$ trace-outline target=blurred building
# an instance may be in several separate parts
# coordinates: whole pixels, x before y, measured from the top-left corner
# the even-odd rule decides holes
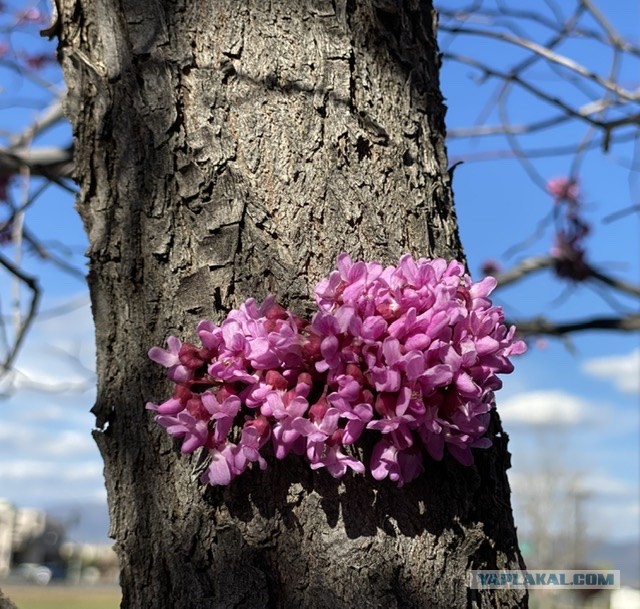
[[[46,569],[50,576],[44,581],[39,580],[35,583],[45,584],[52,578],[64,578],[73,583],[117,583],[119,575],[118,560],[112,544],[80,544],[66,541],[66,527],[58,519],[50,517],[44,510],[33,508],[19,508],[6,500],[0,498],[0,578],[19,574],[21,567]],[[22,577],[29,574],[23,569]]]
[[[6,500],[0,498],[0,577],[7,576],[14,565],[22,563],[35,563],[56,562],[59,557],[59,549],[64,540],[64,527],[60,524],[47,518],[45,510],[34,508],[19,508]]]
[[[68,581],[77,584],[110,584],[117,583],[119,579],[119,562],[113,545],[97,544],[75,544],[67,541],[62,548],[62,554],[68,565]]]
[[[15,508],[15,513],[12,537],[13,549],[14,554],[24,552],[32,544],[33,540],[40,538],[44,534],[47,523],[46,511],[36,508]],[[22,560],[21,562],[39,562],[37,561],[26,561]]]
[[[9,502],[0,498],[0,577],[5,577],[9,573],[11,566],[12,551],[13,545],[13,535],[15,515],[15,507]]]

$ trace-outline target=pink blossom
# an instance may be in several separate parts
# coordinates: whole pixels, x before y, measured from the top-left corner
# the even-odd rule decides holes
[[[548,179],[546,186],[547,191],[553,196],[556,201],[566,201],[574,203],[577,203],[580,193],[579,185],[575,179],[564,176]]]
[[[57,63],[57,59],[55,55],[51,53],[40,53],[38,54],[23,54],[22,57],[29,68],[33,70],[39,70],[43,68],[49,64],[53,64]]]
[[[502,270],[502,265],[498,261],[491,259],[487,259],[482,263],[481,268],[481,272],[485,275],[495,275],[499,274]]]
[[[376,444],[373,451],[371,461],[371,472],[373,477],[377,480],[381,480],[387,477],[391,480],[398,483],[399,488],[416,478],[424,469],[424,458],[422,453],[417,450],[405,451],[399,450],[390,440],[384,439]]]
[[[218,485],[227,485],[238,475],[244,471],[236,462],[236,458],[238,453],[238,446],[232,443],[228,443],[220,448],[215,448],[210,451],[211,462],[201,477],[202,481],[213,486]]]
[[[209,432],[207,422],[196,417],[187,411],[183,410],[175,416],[159,415],[156,418],[156,422],[166,429],[169,434],[175,437],[184,439],[180,450],[184,453],[190,453],[201,447],[206,445],[209,438]]]
[[[341,449],[340,439],[326,445],[323,455],[315,461],[311,462],[310,467],[315,470],[324,467],[335,478],[343,477],[349,468],[359,474],[363,474],[366,468],[362,462],[355,458],[345,454]]]
[[[312,469],[326,469],[331,476],[341,477],[349,470],[362,475],[367,468],[357,456],[360,442],[376,441],[369,468],[375,479],[388,478],[402,487],[423,472],[425,455],[441,460],[447,452],[465,466],[473,463],[472,449],[487,448],[492,442],[486,437],[495,391],[502,386],[498,374],[512,372],[511,356],[524,352],[525,344],[515,338],[515,328],[506,328],[502,311],[492,305],[489,296],[496,283],[491,276],[474,283],[460,262],[402,256],[397,266],[384,266],[377,262],[355,262],[345,253],[338,256],[337,269],[318,284],[315,291],[318,310],[309,323],[281,306],[270,296],[261,304],[250,298],[218,325],[206,320],[196,326],[201,347],[169,337],[166,349],[152,347],[148,357],[165,367],[175,387],[173,396],[161,404],[147,403],[147,408],[156,412],[156,420],[171,435],[181,439],[183,453],[205,446],[213,460],[202,478],[207,484],[227,484],[253,464],[264,470],[268,463],[261,452],[269,441],[278,460],[290,454],[305,455]]]
[[[271,428],[269,422],[265,417],[260,416],[255,419],[248,420],[243,428],[240,440],[238,445],[240,450],[238,452],[235,459],[235,464],[244,471],[249,464],[255,462],[259,464],[260,469],[266,469],[267,463],[259,451],[269,440],[271,433]]]
[[[578,282],[583,281],[591,276],[591,270],[586,260],[586,252],[582,244],[582,236],[570,235],[563,231],[556,232],[556,234],[553,246],[550,253],[554,259],[554,271],[559,277]]]
[[[168,350],[157,347],[152,347],[148,353],[148,357],[153,361],[167,368],[167,375],[169,379],[177,383],[182,383],[187,381],[192,378],[192,370],[182,364],[179,356],[182,343],[177,337],[171,336],[167,339]]]
[[[232,426],[234,419],[240,410],[241,406],[240,400],[237,396],[233,395],[224,396],[222,401],[218,401],[218,397],[224,392],[221,391],[216,395],[211,392],[204,392],[201,397],[201,402],[206,409],[210,416],[210,420],[215,423],[214,430],[212,437],[213,441],[217,443],[222,443],[226,441],[229,432]]]
[[[34,22],[35,23],[42,22],[45,20],[45,16],[38,8],[32,7],[27,9],[19,11],[16,16],[18,23]]]
[[[14,222],[12,218],[9,219],[0,224],[0,245],[5,245],[10,243],[13,241],[15,228],[14,227]],[[0,195],[0,202],[1,200],[1,192]]]

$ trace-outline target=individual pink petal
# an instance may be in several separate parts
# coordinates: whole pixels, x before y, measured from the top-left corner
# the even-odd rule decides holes
[[[202,477],[205,482],[213,486],[220,485],[228,485],[232,478],[229,464],[225,456],[219,451],[215,449],[210,450],[211,462],[205,471]]]
[[[405,371],[408,379],[413,381],[425,372],[425,359],[423,353],[416,350],[406,353],[405,360],[405,364],[406,368]]]

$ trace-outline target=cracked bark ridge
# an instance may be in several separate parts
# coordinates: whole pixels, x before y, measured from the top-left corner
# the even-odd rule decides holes
[[[317,0],[168,2],[159,0],[60,0],[61,28],[59,50],[69,90],[67,110],[74,127],[79,209],[89,235],[90,285],[97,340],[98,388],[95,437],[104,458],[112,528],[122,566],[123,607],[191,608],[200,607],[525,607],[527,598],[514,591],[473,593],[465,585],[469,568],[516,568],[521,564],[509,502],[507,441],[495,417],[495,448],[478,454],[476,468],[463,468],[450,460],[430,464],[420,480],[399,491],[391,484],[348,476],[338,482],[295,458],[270,463],[267,472],[248,472],[226,489],[203,489],[192,477],[192,464],[153,422],[143,403],[161,398],[169,388],[145,353],[169,334],[193,339],[193,323],[206,316],[217,319],[251,295],[260,299],[270,292],[300,313],[309,312],[311,288],[333,265],[336,254],[345,249],[355,257],[395,262],[404,251],[423,256],[462,257],[451,196],[444,139],[444,107],[439,89],[434,13],[428,1]]]

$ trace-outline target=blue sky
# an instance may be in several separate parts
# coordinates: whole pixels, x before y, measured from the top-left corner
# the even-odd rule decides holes
[[[639,336],[594,332],[573,336],[571,348],[555,339],[533,343],[528,353],[516,362],[516,371],[506,379],[497,402],[511,440],[516,516],[523,535],[527,535],[526,490],[548,463],[585,489],[590,534],[599,538],[622,539],[640,538],[640,386],[640,343]],[[39,275],[46,294],[40,310],[49,311],[70,305],[65,315],[40,317],[18,359],[17,390],[0,402],[0,495],[18,504],[45,506],[61,503],[105,502],[101,460],[90,436],[94,351],[88,298],[83,283],[25,253],[25,268]],[[471,269],[477,274],[483,259],[500,257],[512,244],[525,240],[552,205],[551,198],[533,183],[514,159],[482,162],[467,161],[455,171],[454,186],[460,229]],[[640,283],[638,213],[607,225],[601,221],[609,214],[639,200],[638,172],[628,170],[635,157],[634,142],[614,147],[608,155],[596,150],[586,156],[579,174],[586,214],[594,229],[588,241],[591,260],[609,273]],[[579,285],[557,304],[565,285],[544,274],[495,295],[512,317],[543,312],[557,319],[577,319],[593,313],[614,314],[609,304],[591,289]],[[54,186],[27,213],[27,224],[44,241],[56,241],[73,247],[73,259],[81,266],[86,239],[69,195]],[[491,82],[480,86],[473,80],[473,70],[444,61],[442,85],[449,109],[449,129],[473,125],[493,90]],[[507,147],[500,137],[449,141],[451,162]],[[503,49],[487,42],[478,50],[475,42],[442,37],[443,48],[504,62]],[[602,8],[623,33],[638,42],[638,6],[633,16],[623,2]],[[38,87],[2,72],[0,101],[44,95]],[[0,107],[0,133],[34,119],[40,108],[20,109],[7,103]],[[536,168],[544,179],[569,173],[572,156],[536,160]],[[532,138],[531,147],[575,141],[581,132],[574,126]],[[553,234],[548,231],[534,245],[503,262],[507,267],[527,255],[547,253]],[[543,112],[540,107],[520,95],[513,111],[522,121]],[[68,142],[68,129],[62,126],[36,141],[37,146]],[[0,272],[0,303],[5,316],[11,287],[5,274]],[[626,64],[622,79],[627,87],[637,86],[638,64]],[[560,94],[566,85],[539,77]],[[618,307],[638,309],[628,298],[619,297]],[[43,44],[34,36],[20,43],[30,48]],[[489,111],[487,124],[497,123],[496,109]],[[46,392],[34,388],[34,383],[55,388]],[[44,75],[57,78],[52,69]],[[592,59],[587,48],[584,61]],[[560,7],[574,5],[567,0]]]
[[[517,362],[515,371],[506,381],[497,403],[511,440],[513,467],[510,477],[515,491],[514,505],[521,536],[526,539],[532,526],[526,515],[527,505],[539,500],[526,491],[549,469],[582,487],[586,491],[587,533],[595,538],[618,539],[638,538],[640,531],[640,337],[600,332],[587,332],[571,336],[571,345],[552,339],[532,343],[528,353]],[[508,268],[526,256],[547,254],[553,240],[550,228],[538,240],[509,259],[502,256],[510,247],[531,237],[539,220],[551,210],[552,200],[544,190],[529,177],[515,158],[481,162],[469,160],[510,149],[504,137],[488,137],[480,139],[451,139],[448,144],[450,161],[465,160],[453,175],[456,204],[462,238],[471,268],[476,272],[484,259],[495,258]],[[609,224],[602,222],[607,215],[638,202],[640,191],[636,142],[614,145],[608,155],[597,149],[585,155],[578,175],[586,218],[593,226],[587,241],[589,260],[599,269],[637,284],[640,280],[639,218],[637,214]],[[614,308],[590,287],[578,286],[569,289],[546,272],[496,293],[495,298],[513,318],[539,314],[558,320],[582,319],[591,315],[615,315],[621,311],[638,311],[638,304],[627,297],[616,295]],[[489,80],[476,85],[478,72],[445,59],[441,84],[448,103],[448,129],[474,126],[485,112],[485,125],[499,125],[499,110],[489,102],[500,83]],[[444,34],[440,37],[443,51],[470,55],[503,68],[523,55],[518,48],[483,39],[480,43]],[[626,38],[639,44],[640,6],[636,3],[599,3],[601,10]],[[574,123],[519,140],[524,149],[540,149],[576,143],[585,135],[586,126]],[[577,52],[578,59],[607,75],[610,54],[594,45],[588,46],[579,41],[560,46],[559,52]],[[536,84],[577,105],[586,103],[562,79],[538,67],[530,73]],[[517,93],[508,106],[516,124],[554,114],[528,96]],[[575,154],[533,160],[534,167],[543,181],[556,176],[569,175]],[[631,89],[638,88],[638,60],[623,64],[619,80]],[[557,510],[567,510],[567,497],[563,497],[555,509],[549,509],[549,522],[557,517]],[[565,14],[576,5],[572,1],[555,3]]]

